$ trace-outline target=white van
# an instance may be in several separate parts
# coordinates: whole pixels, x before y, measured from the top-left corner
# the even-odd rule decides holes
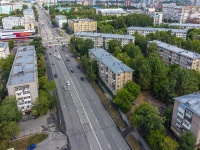
[[[59,61],[61,58],[61,56],[59,55],[57,57]]]

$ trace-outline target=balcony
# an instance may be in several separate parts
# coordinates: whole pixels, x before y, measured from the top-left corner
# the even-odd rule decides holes
[[[22,91],[26,91],[24,92],[29,91],[30,91],[30,88],[26,88]]]
[[[15,95],[16,95],[23,92],[22,90],[17,90],[16,92],[15,90]]]
[[[190,124],[183,122],[182,126],[188,130],[190,130],[191,124]]]
[[[184,115],[179,112],[177,113],[178,117],[180,117],[182,120],[184,117]]]
[[[29,99],[24,99],[24,102],[31,102],[31,98],[27,98]]]

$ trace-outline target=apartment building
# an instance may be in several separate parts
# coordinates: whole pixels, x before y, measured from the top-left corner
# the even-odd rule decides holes
[[[2,23],[4,31],[5,30],[13,30],[11,29],[15,26],[24,26],[24,17],[14,17],[10,16],[8,17],[2,18]]]
[[[140,27],[129,27],[128,26],[127,31],[129,35],[134,35],[135,32],[137,32],[142,35],[145,36],[150,33],[154,33],[154,34],[158,31],[167,31],[171,30],[171,34],[177,37],[180,37],[186,39],[187,31],[182,29],[176,29],[160,28],[156,28]]]
[[[162,24],[163,17],[163,13],[161,12],[155,12],[153,15],[154,25],[158,25]]]
[[[121,16],[125,16],[131,13],[124,11],[124,9],[120,8],[109,8],[103,9],[99,8],[101,9],[96,9],[96,14],[101,14],[103,16],[118,16],[116,17]]]
[[[28,8],[28,9],[23,10],[24,20],[24,25],[26,30],[34,29],[35,17],[33,10],[33,9]]]
[[[93,20],[89,19],[69,19],[68,22],[68,26],[72,29],[74,33],[82,31],[83,32],[96,31],[97,29],[97,22]]]
[[[56,15],[55,18],[56,23],[60,29],[61,28],[63,27],[63,23],[67,23],[67,20],[65,16],[63,15]]]
[[[128,35],[112,34],[97,33],[91,32],[78,32],[74,34],[74,36],[79,38],[86,39],[91,39],[94,43],[94,47],[102,47],[106,49],[108,49],[108,41],[113,40],[118,40],[122,43],[121,44],[122,47],[127,44],[131,42],[134,42],[135,39],[134,36]]]
[[[171,124],[171,128],[174,133],[178,136],[184,131],[191,131],[194,135],[196,139],[196,145],[200,143],[200,132],[199,128],[200,122],[200,93],[192,93],[194,94],[190,94],[174,98],[175,102],[174,105],[172,119]]]
[[[124,63],[113,56],[105,50],[101,48],[96,48],[98,47],[91,49],[89,49],[89,56],[91,59],[95,59],[97,62],[99,70],[99,76],[106,85],[112,92],[114,94],[116,94],[117,90],[118,90],[122,89],[125,84],[129,81],[133,79],[133,70],[124,64]]]
[[[178,21],[180,23],[186,23],[187,19],[189,19],[191,13],[199,13],[200,11],[200,7],[190,6],[163,6],[163,18],[168,19],[175,20],[173,21]]]
[[[179,48],[175,46],[167,44],[163,42],[155,40],[154,40],[149,43],[156,43],[157,46],[160,54],[160,56],[165,63],[168,64],[178,64],[180,67],[189,69],[193,69],[199,71],[200,71],[200,54],[197,54],[193,52]]]
[[[8,42],[0,42],[0,58],[5,58],[10,54],[9,45],[8,47]]]
[[[188,30],[193,28],[200,29],[200,24],[186,24],[176,23],[172,23],[168,25],[170,26],[168,27],[178,27],[183,29]]]
[[[17,104],[18,108],[25,114],[28,112],[30,112],[33,102],[35,102],[38,97],[38,83],[37,64],[37,60],[36,56],[35,47],[33,46],[24,46],[18,48],[16,53],[15,58],[10,74],[7,84],[7,88],[9,96],[11,95],[16,96]]]

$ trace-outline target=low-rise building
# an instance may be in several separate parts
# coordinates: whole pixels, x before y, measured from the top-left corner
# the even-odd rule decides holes
[[[24,26],[24,17],[16,17],[8,16],[10,17],[6,17],[2,19],[2,24],[4,29],[7,30],[13,30],[11,29],[15,26]]]
[[[163,13],[161,12],[156,12],[153,14],[154,24],[154,25],[158,25],[162,24],[163,17]]]
[[[28,9],[23,10],[24,20],[24,25],[26,30],[29,30],[34,29],[35,17],[33,10],[33,9],[28,8]]]
[[[114,95],[117,91],[118,90],[122,89],[125,84],[129,81],[133,79],[133,70],[129,67],[124,64],[124,63],[113,56],[105,50],[101,48],[92,48],[94,49],[89,49],[89,56],[91,59],[95,59],[97,61],[98,67],[99,73],[98,71],[99,76],[106,85]]]
[[[128,26],[127,31],[129,35],[134,35],[135,32],[137,32],[142,35],[145,36],[150,33],[154,33],[154,34],[158,31],[167,31],[171,30],[171,34],[177,37],[180,37],[186,39],[187,31],[182,29],[175,29],[161,28],[157,28],[141,27],[129,27]]]
[[[113,40],[118,40],[122,43],[121,44],[122,47],[127,44],[131,42],[134,42],[135,39],[134,36],[128,35],[112,34],[97,33],[91,32],[78,32],[74,34],[74,36],[79,38],[86,39],[91,39],[94,43],[94,47],[102,47],[106,49],[108,49],[108,41]]]
[[[12,95],[16,97],[17,103],[18,108],[25,114],[26,112],[30,112],[33,102],[35,102],[38,97],[38,82],[37,65],[37,61],[35,47],[33,46],[25,46],[18,48],[17,52],[15,56],[15,60],[14,60],[10,74],[7,84],[7,88],[9,96],[11,96]]]
[[[63,15],[56,15],[55,18],[56,23],[59,28],[62,28],[63,27],[63,23],[67,23],[67,20],[65,16]]]
[[[21,10],[23,5],[19,4],[13,4],[12,7],[13,11],[14,10],[18,9]]]
[[[153,39],[152,43],[156,43],[157,46],[160,54],[160,56],[165,63],[168,64],[178,64],[180,67],[189,69],[193,69],[199,71],[200,71],[200,54],[197,54],[193,52],[186,50],[180,48],[173,45],[170,45],[160,41],[154,40]]]
[[[68,26],[72,29],[74,33],[79,32],[83,31],[82,32],[96,31],[97,29],[97,22],[93,20],[89,19],[68,19]]]
[[[99,8],[101,9],[96,9],[96,14],[101,14],[103,16],[124,16],[130,14],[130,13],[125,11],[121,8],[107,8],[103,9]]]
[[[190,131],[194,134],[196,141],[196,145],[200,143],[200,132],[199,128],[200,124],[200,93],[192,93],[194,94],[190,94],[174,98],[175,100],[173,111],[172,119],[171,124],[171,128],[174,133],[178,136],[180,137],[181,133],[184,131]]]
[[[172,23],[168,25],[170,26],[168,27],[177,27],[182,28],[188,30],[193,28],[200,29],[200,24],[191,24],[177,23]]]
[[[8,42],[0,42],[0,58],[5,58],[10,54],[9,45],[8,47]]]

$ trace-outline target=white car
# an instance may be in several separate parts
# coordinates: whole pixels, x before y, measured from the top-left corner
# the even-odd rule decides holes
[[[54,57],[56,57],[56,54],[54,54]]]
[[[68,58],[68,55],[66,55],[66,58]]]
[[[70,86],[69,80],[68,82],[67,80],[67,85]]]

